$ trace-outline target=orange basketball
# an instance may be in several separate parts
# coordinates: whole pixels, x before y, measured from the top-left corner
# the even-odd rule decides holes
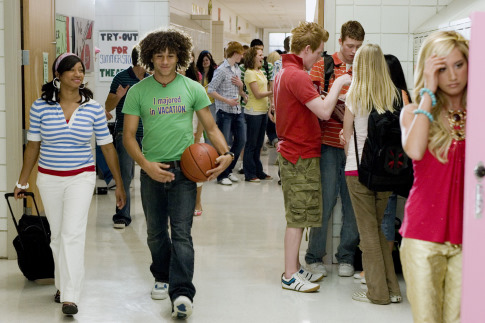
[[[195,182],[202,182],[207,180],[207,176],[205,175],[207,171],[216,167],[216,160],[219,156],[215,148],[205,143],[195,143],[186,148],[181,157],[181,167],[182,171],[187,178]]]

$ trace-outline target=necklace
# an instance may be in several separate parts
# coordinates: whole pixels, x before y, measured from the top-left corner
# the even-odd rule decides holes
[[[174,78],[168,82],[167,83],[159,82],[162,86],[163,87],[165,88],[167,85],[174,81],[177,76],[177,74],[175,74]]]
[[[466,114],[466,110],[448,110],[448,117],[449,124],[451,128],[451,134],[452,138],[458,141],[461,141],[465,139],[465,130]]]

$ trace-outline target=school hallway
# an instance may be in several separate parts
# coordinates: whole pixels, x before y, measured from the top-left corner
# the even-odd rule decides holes
[[[329,275],[320,282],[320,292],[306,294],[282,289],[280,279],[284,266],[283,242],[285,227],[283,196],[277,181],[277,168],[274,164],[276,156],[275,148],[268,148],[268,154],[262,156],[263,166],[274,179],[257,183],[244,182],[244,175],[237,175],[241,181],[230,186],[219,185],[214,181],[203,185],[202,197],[203,215],[195,218],[192,231],[195,251],[195,269],[194,282],[196,289],[193,313],[187,322],[217,323],[260,322],[290,323],[341,322],[375,323],[384,322],[412,322],[410,304],[404,296],[403,303],[383,306],[353,301],[351,297],[352,293],[366,287],[353,277],[338,277],[336,265],[327,266]],[[85,278],[79,306],[79,313],[72,317],[61,314],[61,305],[54,302],[55,287],[28,281],[19,270],[16,260],[0,260],[0,323],[29,322],[104,322],[172,322],[170,300],[151,300],[150,293],[154,281],[149,269],[151,259],[146,240],[146,226],[140,198],[139,166],[131,189],[133,222],[123,230],[114,230],[112,221],[115,205],[114,191],[109,191],[107,195],[94,195],[89,215],[86,246]],[[303,262],[307,243],[304,235],[299,256]],[[405,285],[402,275],[398,275],[402,293],[405,296]]]

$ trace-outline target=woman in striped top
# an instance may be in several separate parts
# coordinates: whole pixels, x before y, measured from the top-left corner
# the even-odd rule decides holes
[[[34,102],[30,110],[30,128],[27,135],[28,142],[25,150],[22,170],[14,192],[16,198],[23,198],[28,185],[29,176],[39,156],[37,183],[51,230],[51,246],[55,263],[55,284],[58,290],[55,296],[55,302],[63,302],[62,313],[69,315],[76,314],[84,270],[84,255],[85,235],[89,209],[95,185],[95,166],[92,153],[91,138],[94,134],[117,184],[115,193],[118,209],[125,205],[125,192],[123,187],[117,157],[107,125],[104,108],[92,99],[93,94],[83,83],[85,72],[85,66],[79,57],[69,52],[59,56],[55,61],[52,68],[54,80],[42,86],[42,96]]]

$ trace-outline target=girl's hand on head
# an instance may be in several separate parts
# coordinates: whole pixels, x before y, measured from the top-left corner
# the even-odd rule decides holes
[[[425,65],[423,73],[424,79],[424,87],[428,88],[434,93],[436,93],[438,86],[438,74],[440,69],[446,67],[445,63],[446,57],[439,57],[435,54],[433,54],[425,61]]]

